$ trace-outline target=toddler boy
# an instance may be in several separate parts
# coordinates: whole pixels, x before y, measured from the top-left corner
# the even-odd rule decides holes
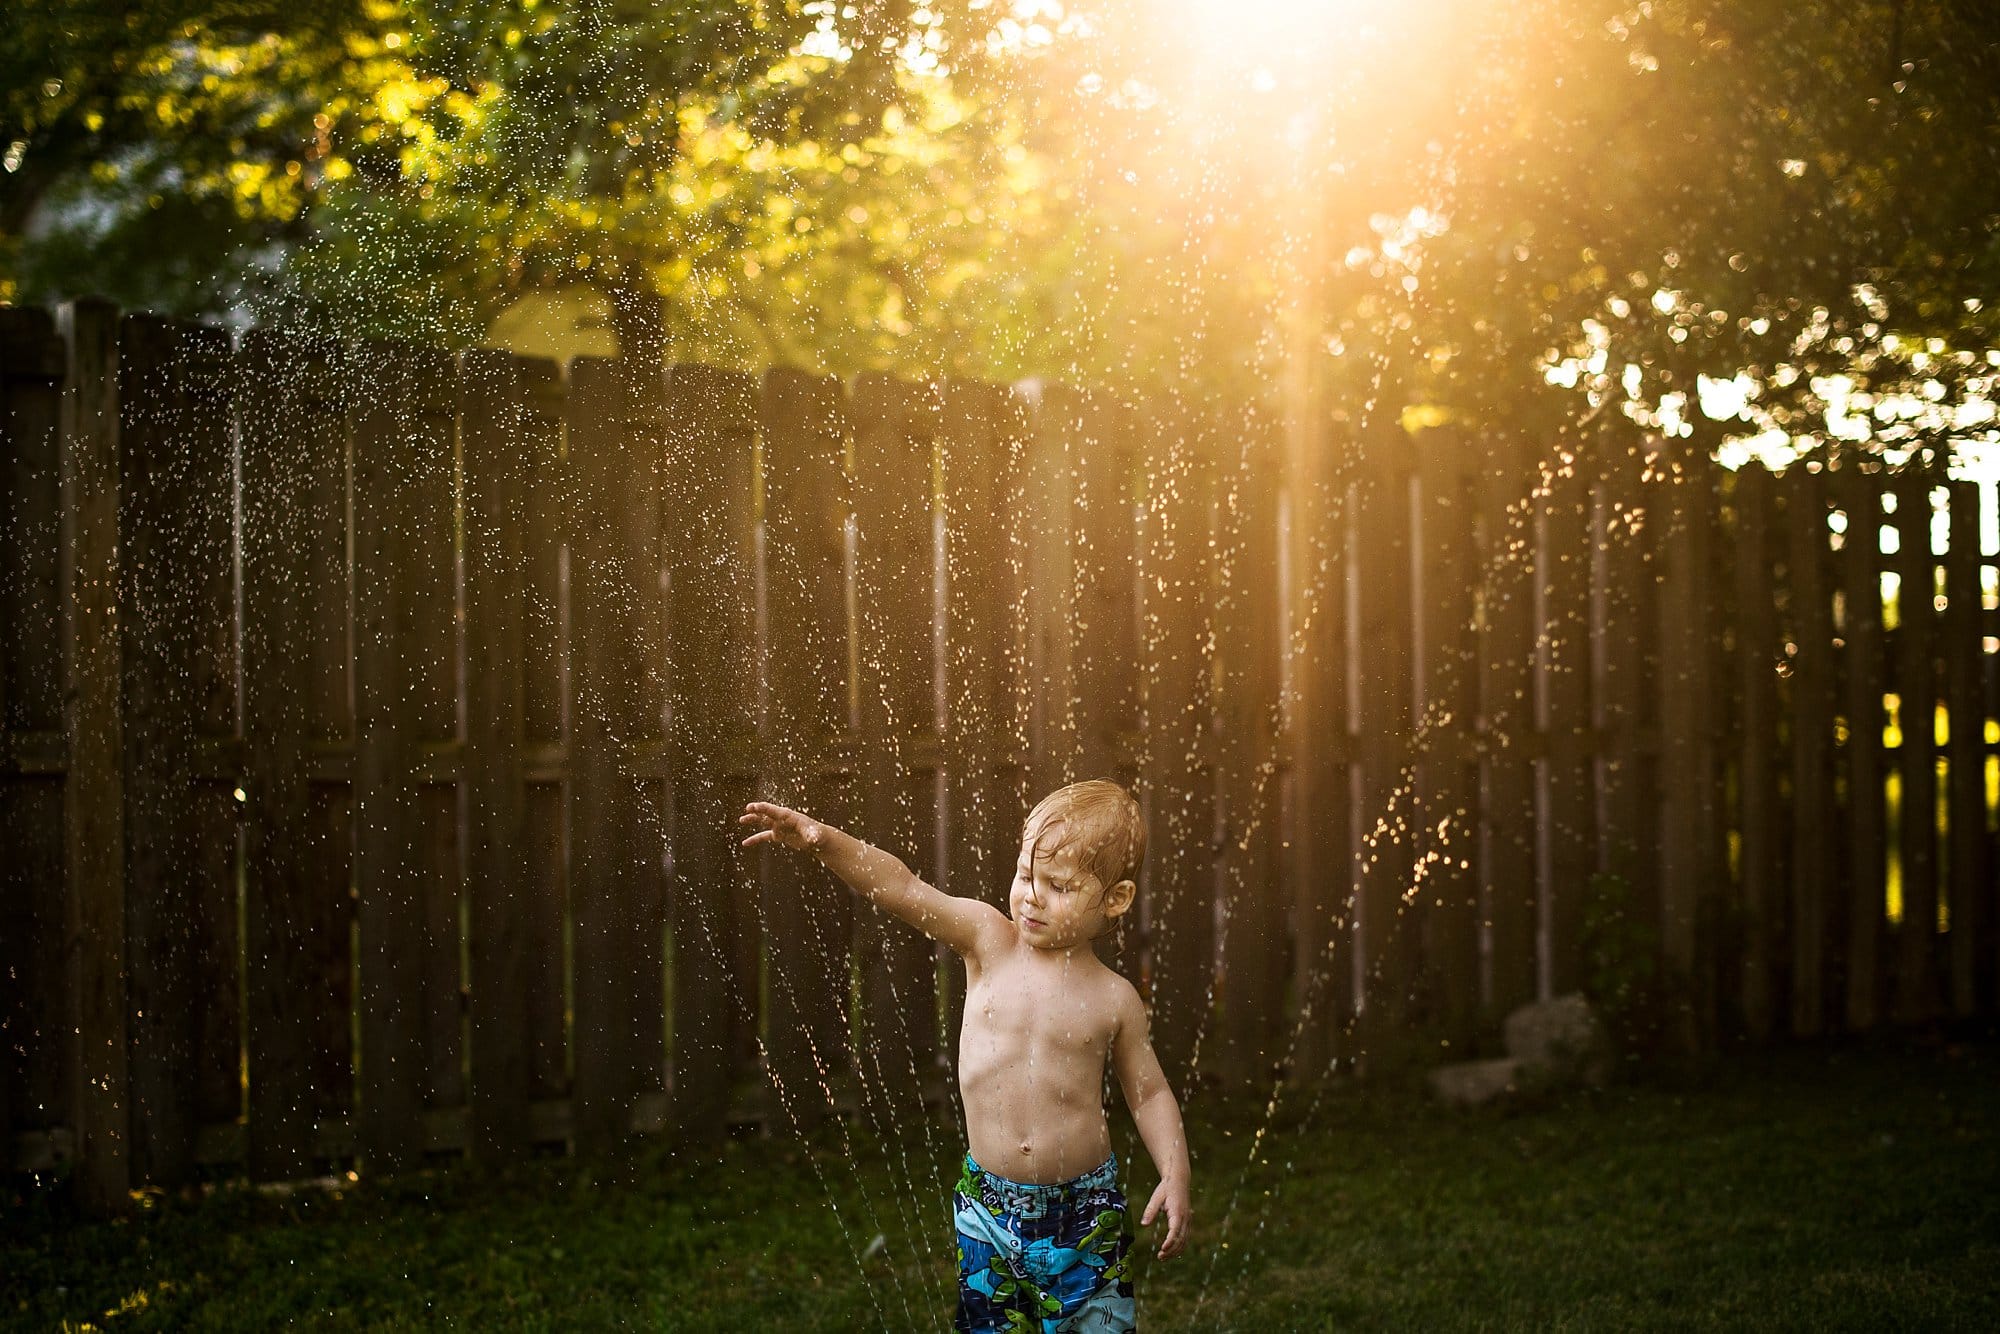
[[[954,1196],[960,1276],[956,1329],[974,1331],[1029,1328],[1056,1334],[1133,1330],[1136,1312],[1128,1265],[1130,1229],[1101,1093],[1105,1062],[1112,1062],[1131,1113],[1161,1178],[1140,1222],[1145,1227],[1164,1209],[1168,1227],[1158,1255],[1167,1260],[1184,1250],[1190,1216],[1188,1155],[1180,1110],[1150,1043],[1145,1009],[1134,987],[1097,958],[1093,942],[1132,906],[1146,836],[1138,804],[1114,782],[1090,781],[1064,787],[1036,804],[1025,823],[1006,915],[981,900],[949,896],[920,880],[900,859],[794,810],[764,802],[749,803],[739,823],[761,826],[743,845],[771,842],[812,854],[860,896],[949,946],[964,962],[967,977],[958,1066],[969,1148]]]

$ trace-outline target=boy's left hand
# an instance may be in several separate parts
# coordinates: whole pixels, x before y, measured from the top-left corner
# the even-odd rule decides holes
[[[1166,1211],[1168,1230],[1157,1256],[1163,1260],[1174,1258],[1184,1250],[1191,1216],[1191,1207],[1187,1183],[1183,1180],[1162,1180],[1154,1192],[1140,1221],[1141,1226],[1151,1226],[1156,1215],[1163,1207]]]

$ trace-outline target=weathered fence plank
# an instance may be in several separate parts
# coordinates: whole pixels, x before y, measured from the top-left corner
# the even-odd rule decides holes
[[[65,563],[66,538],[79,533],[80,522],[67,518],[66,470],[88,464],[95,456],[67,445],[64,424],[69,341],[45,311],[0,307],[0,526],[0,764],[0,890],[0,1026],[10,1037],[0,1044],[0,1171],[13,1167],[16,1135],[66,1133],[73,1126],[77,1052],[68,1011],[76,960],[65,940],[71,755],[65,712],[65,640],[74,577],[108,578],[109,552],[100,546],[76,551],[76,565]],[[91,1190],[105,1203],[126,1184],[127,1152],[123,1139],[107,1141],[108,1161],[90,1168]],[[101,316],[86,307],[83,351],[100,361]],[[122,996],[114,1015],[94,1015],[102,1036],[111,1036],[125,1015]],[[113,1060],[102,1073],[126,1083],[115,1062],[126,1052],[122,1037],[104,1051]],[[77,391],[92,394],[94,413],[108,387],[96,382]],[[100,602],[87,608],[87,615],[108,620],[113,608]],[[100,487],[106,479],[86,468],[78,479]],[[119,807],[115,773],[110,791],[97,794]]]
[[[59,948],[75,961],[58,976],[75,991],[44,1013],[74,1036],[61,1100],[69,1109],[80,1170],[75,1186],[82,1204],[96,1212],[122,1207],[135,1169],[130,1142],[134,1116],[128,1059],[126,820],[128,798],[122,690],[124,640],[121,617],[125,562],[121,549],[123,443],[118,321],[109,305],[90,299],[65,305],[57,318],[66,353],[60,439],[61,662],[69,671],[63,689],[67,761],[62,805],[66,891]]]
[[[1596,796],[1597,870],[1609,878],[1599,902],[1603,915],[1584,944],[1587,962],[1601,950],[1605,938],[1630,922],[1657,924],[1659,913],[1656,759],[1657,729],[1653,709],[1657,667],[1653,570],[1653,521],[1647,510],[1643,459],[1635,441],[1622,432],[1606,431],[1593,442],[1591,545],[1592,729],[1597,741],[1593,780]]]
[[[553,365],[480,349],[464,355],[460,368],[464,546],[465,733],[468,1008],[470,1150],[479,1159],[500,1163],[521,1157],[528,1145],[529,1065],[527,974],[534,943],[528,934],[523,755],[523,611],[524,481],[531,455],[553,446],[547,426],[530,418],[529,393],[533,380],[556,375]]]
[[[1139,615],[1135,446],[1131,410],[1105,395],[1089,395],[1082,400],[1083,428],[1074,445],[1076,489],[1072,500],[1070,549],[1074,615],[1069,628],[1077,734],[1077,778],[1111,780],[1129,789],[1136,784],[1140,726]],[[1137,984],[1141,979],[1136,915],[1106,937],[1099,951],[1107,963]]]
[[[230,347],[226,335],[149,318],[125,320],[119,350],[120,531],[125,544],[120,600],[126,745],[125,977],[131,989],[133,1102],[143,1108],[133,1145],[137,1174],[160,1184],[177,1184],[192,1170],[195,1132],[204,1121],[239,1117],[241,1094],[237,1046],[234,764],[234,637],[231,444],[226,381]]]
[[[1474,828],[1469,816],[1475,801],[1477,774],[1470,744],[1477,705],[1477,679],[1471,613],[1464,596],[1476,561],[1473,505],[1467,483],[1467,443],[1457,430],[1439,427],[1416,436],[1417,483],[1412,495],[1412,544],[1417,556],[1413,597],[1416,630],[1412,668],[1419,731],[1414,809],[1421,813],[1416,831],[1417,877],[1411,888],[1423,942],[1422,1011],[1448,1053],[1469,1054],[1478,1027],[1478,886],[1472,861]]]
[[[309,591],[318,569],[333,569],[335,603],[345,613],[345,418],[339,383],[341,352],[336,344],[253,330],[239,355],[243,605],[243,695],[245,759],[244,1025],[248,1097],[248,1169],[256,1180],[294,1179],[312,1171],[323,1071],[315,1057],[328,1006],[312,958],[339,923],[340,959],[346,961],[344,915],[330,914],[316,896],[310,816],[313,742],[317,739],[312,690],[315,662]],[[341,503],[327,511],[327,493],[312,481],[332,471]],[[345,1028],[348,1008],[341,1004],[336,1017]]]
[[[1898,596],[1891,687],[1898,698],[1899,744],[1896,754],[1900,807],[1895,856],[1900,894],[1893,998],[1894,1014],[1905,1022],[1933,1017],[1942,999],[1938,963],[1937,803],[1935,713],[1937,700],[1936,661],[1935,562],[1931,545],[1933,475],[1928,467],[1912,464],[1896,475],[1890,487],[1896,502]]]
[[[901,856],[920,877],[936,876],[937,728],[934,664],[933,450],[941,403],[934,388],[864,375],[857,385],[853,402],[862,812],[864,838]],[[878,910],[859,908],[855,942],[861,961],[864,1048],[856,1064],[882,1126],[907,1113],[933,1068],[938,1048],[935,1011],[938,965],[931,941]]]
[[[1582,982],[1585,911],[1597,858],[1589,726],[1592,717],[1590,619],[1590,483],[1598,441],[1559,438],[1542,457],[1545,480],[1538,511],[1537,684],[1543,751],[1538,770],[1540,859],[1540,930],[1543,936],[1544,991],[1559,994],[1576,990]]]
[[[762,398],[768,702],[762,741],[763,796],[836,824],[846,821],[852,789],[850,766],[850,639],[846,590],[846,534],[851,502],[845,454],[847,425],[845,395],[838,379],[775,370],[766,377]],[[849,961],[854,911],[849,891],[829,873],[790,852],[767,854],[762,871],[767,972],[765,1032],[771,1075],[801,1126],[810,1126],[835,1110],[834,1083],[850,1069],[848,1026]]]
[[[1715,888],[1723,872],[1715,702],[1718,671],[1712,606],[1717,518],[1716,479],[1705,458],[1680,441],[1664,441],[1655,462],[1654,507],[1666,518],[1660,539],[1661,776],[1662,944],[1671,982],[1683,988],[1687,1012],[1665,1016],[1668,1032],[1680,1043],[1696,1046],[1714,1032],[1714,959],[1708,935],[1715,911]]]
[[[1833,481],[1846,521],[1840,557],[1843,706],[1846,735],[1843,754],[1846,893],[1844,968],[1844,1021],[1850,1033],[1874,1028],[1882,1012],[1883,946],[1886,894],[1886,816],[1884,802],[1884,642],[1881,578],[1882,485],[1880,473],[1852,455],[1845,458]]]
[[[693,1140],[720,1136],[734,1086],[745,1070],[746,1047],[754,1041],[759,941],[753,908],[755,889],[748,860],[738,854],[736,816],[753,792],[757,679],[752,485],[759,390],[746,376],[678,365],[672,371],[665,463],[666,512],[677,538],[670,546],[669,671],[673,755],[672,1036],[672,1117],[676,1133]]]
[[[1294,1070],[1309,1079],[1326,1074],[1347,1051],[1354,1003],[1352,932],[1353,856],[1350,823],[1347,681],[1344,674],[1347,598],[1345,423],[1294,421],[1291,508],[1292,617],[1287,641],[1293,690],[1289,745],[1294,771],[1292,886],[1293,976],[1298,980]],[[1189,686],[1160,700],[1163,715],[1187,708],[1196,695]]]
[[[1830,858],[1834,796],[1832,783],[1835,683],[1829,666],[1833,634],[1829,575],[1827,477],[1817,464],[1797,463],[1786,472],[1791,646],[1791,702],[1789,727],[1791,746],[1790,966],[1791,1031],[1798,1036],[1818,1036],[1826,1027],[1830,882],[1835,870]]]
[[[1027,739],[1021,703],[1026,686],[1014,647],[1016,613],[1028,590],[1013,547],[1023,485],[1018,466],[1026,428],[1021,403],[1004,389],[951,379],[945,383],[939,443],[944,531],[943,712],[948,831],[944,889],[954,895],[985,900],[1005,911],[1027,795]],[[948,1038],[960,1031],[965,970],[948,960],[944,1030]]]
[[[456,399],[455,365],[445,353],[388,342],[366,342],[353,349],[355,657],[354,871],[358,895],[359,1121],[355,1144],[372,1172],[401,1170],[419,1162],[425,1146],[423,1113],[434,1079],[429,1001],[437,995],[430,896],[439,890],[426,811],[436,807],[419,790],[437,780],[425,742],[438,736],[439,677],[447,668],[415,619],[421,613],[440,614],[434,587],[416,567],[451,551],[450,483]]]
[[[1775,948],[1782,915],[1783,891],[1779,785],[1776,569],[1784,545],[1775,532],[1779,524],[1778,497],[1772,475],[1759,463],[1739,470],[1731,496],[1735,538],[1734,618],[1736,743],[1739,912],[1739,984],[1745,1028],[1755,1040],[1769,1037],[1777,1022],[1784,985]]]
[[[1947,901],[1950,919],[1951,1007],[1956,1016],[1969,1017],[1980,1013],[1993,995],[1992,958],[1984,943],[1993,925],[1992,843],[1987,832],[1985,671],[1987,656],[1982,643],[1980,485],[1970,480],[1950,483],[1949,546],[1945,561],[1946,612],[1941,627],[1946,703],[1948,711],[1948,796]]]
[[[1215,482],[1213,452],[1203,424],[1183,402],[1154,404],[1147,437],[1144,539],[1140,557],[1145,569],[1145,633],[1141,647],[1146,758],[1139,795],[1147,812],[1151,851],[1142,884],[1142,918],[1149,936],[1146,987],[1154,1045],[1171,1085],[1187,1090],[1206,1029],[1214,958],[1214,807],[1207,665],[1211,635],[1210,510]]]
[[[1226,841],[1222,849],[1221,1000],[1218,1034],[1223,1043],[1213,1066],[1225,1081],[1263,1087],[1281,1055],[1292,950],[1286,936],[1289,900],[1285,860],[1280,857],[1278,742],[1280,670],[1277,488],[1265,481],[1278,473],[1280,440],[1274,422],[1253,412],[1226,423],[1219,444],[1216,530],[1219,591],[1215,611],[1217,671],[1217,788]]]
[[[1353,752],[1358,762],[1350,791],[1356,804],[1355,849],[1359,861],[1356,936],[1363,966],[1358,1028],[1364,1060],[1406,1045],[1415,935],[1406,922],[1404,894],[1414,870],[1409,792],[1402,781],[1412,727],[1412,578],[1410,458],[1399,424],[1374,422],[1360,452],[1355,484],[1348,501],[1354,516],[1346,670],[1357,685],[1350,695],[1350,715],[1358,728]]]
[[[1538,552],[1532,533],[1534,456],[1523,440],[1485,437],[1480,440],[1479,545],[1480,565],[1476,596],[1480,621],[1478,681],[1481,747],[1478,861],[1486,941],[1485,1016],[1489,1027],[1537,995],[1536,900],[1536,806],[1531,749],[1534,725],[1534,615]]]

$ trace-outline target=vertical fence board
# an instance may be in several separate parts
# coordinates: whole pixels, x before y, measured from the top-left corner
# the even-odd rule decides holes
[[[1651,596],[1652,529],[1644,492],[1643,463],[1633,440],[1609,431],[1599,438],[1594,454],[1591,536],[1592,558],[1592,727],[1598,741],[1593,779],[1597,794],[1597,869],[1611,878],[1608,888],[1617,897],[1600,903],[1607,919],[1593,924],[1598,933],[1614,931],[1626,920],[1652,925],[1659,920],[1653,747],[1648,745],[1657,620]],[[1600,940],[1585,940],[1586,959],[1598,952]]]
[[[1832,836],[1834,683],[1830,668],[1832,629],[1827,516],[1827,474],[1801,462],[1786,473],[1788,497],[1790,622],[1793,635],[1791,733],[1791,959],[1790,980],[1792,1033],[1814,1037],[1823,1031],[1826,1020],[1829,881],[1834,869],[1828,853]]]
[[[1847,522],[1841,552],[1843,706],[1846,731],[1844,749],[1846,902],[1844,966],[1845,1025],[1853,1033],[1873,1028],[1882,1014],[1883,949],[1886,891],[1886,840],[1884,730],[1885,659],[1880,570],[1881,474],[1849,455],[1834,480]]]
[[[67,351],[61,437],[61,579],[67,780],[62,811],[67,879],[61,948],[75,958],[63,981],[74,987],[68,1006],[56,1011],[73,1042],[63,1097],[73,1119],[78,1195],[85,1207],[101,1212],[122,1206],[135,1167],[129,1145],[134,1114],[129,1101],[126,917],[129,907],[125,875],[127,819],[120,601],[126,557],[120,550],[122,473],[120,354],[116,314],[94,299],[63,306],[58,322]]]
[[[1420,876],[1412,888],[1423,935],[1423,1011],[1451,1054],[1468,1054],[1478,1021],[1478,888],[1471,858],[1476,775],[1469,745],[1476,709],[1476,662],[1471,650],[1472,629],[1464,592],[1473,573],[1474,514],[1465,472],[1467,443],[1459,432],[1441,427],[1417,436],[1418,484],[1412,495],[1413,546],[1417,556],[1412,610],[1417,632],[1412,670],[1420,737],[1415,805]]]
[[[570,1092],[569,966],[570,919],[569,813],[574,804],[571,549],[576,529],[573,466],[567,439],[569,381],[550,367],[531,378],[522,404],[520,634],[523,657],[520,703],[524,766],[523,823],[519,837],[522,929],[531,946],[525,961],[523,1006],[529,1098],[552,1099]]]
[[[1032,402],[1020,530],[1024,534],[1028,592],[1026,660],[1031,681],[1030,732],[1033,756],[1028,786],[1030,802],[1081,776],[1072,633],[1077,613],[1072,558],[1072,525],[1082,457],[1079,442],[1086,425],[1087,397],[1065,385],[1039,388]]]
[[[370,1172],[396,1171],[419,1163],[425,1142],[423,1112],[431,1081],[427,1001],[431,997],[429,893],[432,887],[420,787],[426,766],[421,740],[433,734],[431,710],[435,665],[417,639],[419,609],[433,609],[411,566],[439,548],[434,534],[442,528],[448,554],[451,513],[435,511],[438,473],[449,476],[456,396],[451,361],[441,352],[371,340],[352,350],[354,404],[355,683],[354,850],[359,940],[359,1151]]]
[[[1287,649],[1292,655],[1291,679],[1296,693],[1290,724],[1295,781],[1293,886],[1294,976],[1298,979],[1295,1069],[1309,1078],[1324,1075],[1345,1052],[1345,1036],[1353,1020],[1352,875],[1349,818],[1346,681],[1343,673],[1347,575],[1345,422],[1295,423],[1296,447],[1291,468],[1293,609]],[[1188,708],[1195,697],[1191,687],[1161,700],[1162,713]]]
[[[1004,517],[1018,513],[1020,432],[1010,424],[1016,412],[1001,389],[955,379],[945,383],[940,445],[945,533],[945,766],[947,770],[949,838],[944,889],[953,895],[984,900],[1006,911],[1025,792],[1025,733],[1016,704],[1021,695],[1020,665],[1012,652],[1014,610],[1027,592]],[[954,963],[947,968],[946,1036],[956,1035],[961,1022],[965,971]]]
[[[1896,500],[1898,596],[1891,685],[1898,698],[1899,742],[1896,761],[1901,801],[1896,846],[1901,910],[1898,924],[1893,1002],[1900,1021],[1923,1020],[1935,1015],[1941,998],[1938,962],[1937,793],[1934,714],[1937,701],[1936,659],[1935,558],[1932,552],[1932,471],[1915,463],[1896,476],[1891,488]]]
[[[573,1121],[578,1152],[600,1154],[629,1132],[638,1097],[663,1087],[667,1009],[664,978],[665,888],[660,879],[667,844],[661,719],[667,705],[662,667],[667,657],[658,544],[667,466],[689,439],[709,430],[749,434],[753,398],[745,380],[730,376],[727,396],[704,390],[710,373],[677,369],[670,387],[663,368],[639,356],[625,363],[577,359],[568,408],[575,525],[571,537],[577,645],[574,751],[574,1044]],[[726,913],[740,897],[721,810],[709,810],[697,794],[686,813],[715,860],[692,859],[702,895],[717,894]],[[742,994],[731,989],[718,997],[717,1023],[704,1027],[674,1026],[674,1034],[714,1042],[739,1060],[744,1027]],[[716,679],[742,692],[747,675],[750,619],[740,612],[722,621],[739,653]],[[729,535],[747,534],[749,440],[729,441],[746,480]],[[732,723],[739,753],[745,722],[741,704],[715,715]],[[748,543],[728,552],[748,588]],[[739,770],[746,761],[738,753],[712,771]],[[702,1125],[704,1134],[720,1130],[719,1115]],[[681,510],[687,521],[714,511]]]
[[[529,1059],[527,974],[533,942],[528,934],[523,757],[523,613],[524,479],[529,454],[546,443],[546,423],[532,423],[526,401],[530,378],[554,377],[554,366],[480,349],[465,354],[460,367],[463,510],[466,831],[469,1090],[468,1148],[481,1161],[504,1162],[521,1157],[528,1144]]]
[[[0,1033],[0,1172],[12,1168],[16,1134],[47,1133],[71,1125],[76,1054],[67,1007],[75,956],[65,948],[69,802],[74,799],[65,718],[65,631],[71,569],[63,560],[66,543],[64,395],[68,342],[45,311],[0,307],[0,541],[0,843],[10,854],[0,861]],[[97,1184],[107,1195],[118,1186],[114,1161]],[[86,322],[85,335],[100,338],[101,332]]]
[[[1145,544],[1145,639],[1141,642],[1146,759],[1140,796],[1146,808],[1152,847],[1142,884],[1144,918],[1149,939],[1147,987],[1154,1045],[1171,1085],[1188,1092],[1208,1013],[1214,945],[1212,766],[1209,757],[1207,658],[1211,636],[1209,513],[1214,482],[1213,458],[1199,422],[1185,402],[1156,404],[1148,439]]]
[[[1480,620],[1478,685],[1481,746],[1478,858],[1485,938],[1484,1001],[1489,1025],[1536,997],[1537,987],[1535,912],[1535,800],[1530,745],[1534,723],[1533,679],[1535,586],[1538,554],[1533,539],[1532,456],[1523,443],[1506,436],[1480,441],[1479,546],[1481,564],[1475,592]]]
[[[1539,922],[1545,990],[1555,993],[1574,991],[1582,981],[1582,935],[1595,858],[1594,797],[1588,728],[1591,717],[1590,674],[1590,479],[1597,442],[1562,441],[1552,446],[1542,461],[1546,479],[1539,510],[1537,678],[1544,751],[1537,782],[1540,793]]]
[[[1225,830],[1219,1033],[1224,1043],[1215,1067],[1226,1080],[1261,1087],[1279,1058],[1291,951],[1286,935],[1288,900],[1279,843],[1279,784],[1276,775],[1280,673],[1277,501],[1274,479],[1281,463],[1275,423],[1254,413],[1231,422],[1219,441],[1217,514],[1217,714],[1219,729],[1217,780]]]
[[[243,588],[243,696],[247,802],[244,925],[245,1040],[248,1087],[248,1166],[253,1179],[296,1179],[312,1170],[318,1098],[314,1024],[326,1004],[314,977],[313,952],[339,921],[343,963],[346,957],[344,918],[328,916],[315,901],[309,808],[313,730],[310,589],[316,565],[323,560],[339,573],[345,565],[344,539],[332,553],[315,543],[330,517],[336,534],[345,530],[344,506],[330,516],[314,513],[316,493],[308,480],[331,459],[344,473],[345,426],[338,397],[339,348],[331,344],[253,330],[240,355]],[[345,605],[345,581],[340,579],[337,601]]]
[[[1725,867],[1719,852],[1720,833],[1715,690],[1719,672],[1712,628],[1716,514],[1715,476],[1707,456],[1676,441],[1663,441],[1654,466],[1655,509],[1663,515],[1660,561],[1661,755],[1662,945],[1671,984],[1681,989],[1686,1012],[1662,1017],[1673,1039],[1691,1047],[1712,1033],[1712,957],[1707,938],[1717,882]]]
[[[1356,854],[1359,866],[1356,937],[1362,958],[1363,990],[1359,1020],[1363,1051],[1378,1058],[1403,1042],[1411,979],[1411,932],[1406,931],[1404,893],[1414,868],[1408,817],[1409,793],[1401,788],[1411,726],[1411,562],[1408,445],[1393,417],[1387,425],[1376,424],[1364,448],[1352,497],[1355,560],[1349,571],[1352,593],[1347,670],[1358,685],[1350,697],[1350,713],[1358,730],[1354,753],[1358,762],[1352,790],[1356,806]]]
[[[840,381],[793,371],[773,371],[765,378],[763,399],[768,721],[763,742],[763,794],[839,825],[847,782],[837,770],[848,729],[850,639],[845,582],[846,529],[851,503],[845,459],[846,401]],[[801,1126],[813,1124],[833,1109],[832,1081],[849,1069],[847,1018],[853,903],[844,884],[806,859],[787,853],[768,855],[762,876],[767,967],[766,1031],[772,1073]]]
[[[1738,806],[1742,1008],[1747,1031],[1756,1039],[1768,1038],[1776,1022],[1781,983],[1775,951],[1782,897],[1778,778],[1778,703],[1774,633],[1775,603],[1774,570],[1782,546],[1774,537],[1776,501],[1772,475],[1759,463],[1738,471],[1733,495],[1734,529],[1736,687],[1740,722],[1737,731]]]
[[[1965,1018],[1979,1013],[1990,1004],[1993,995],[1990,953],[1982,947],[1992,926],[1992,852],[1987,830],[1984,680],[1986,656],[1982,645],[1980,570],[1980,483],[1959,480],[1950,484],[1949,544],[1945,575],[1947,607],[1941,628],[1948,724],[1948,797],[1947,900],[1950,922],[1951,1000],[1953,1013]]]
[[[753,792],[756,693],[754,535],[752,497],[757,388],[744,377],[688,365],[672,369],[665,483],[667,521],[679,536],[672,546],[668,622],[673,754],[672,1043],[674,1122],[678,1133],[693,1140],[720,1135],[734,1084],[743,1071],[745,1042],[755,1039],[758,942],[747,861],[737,854],[735,816]]]
[[[1138,624],[1136,473],[1131,411],[1107,396],[1094,393],[1083,401],[1084,428],[1077,440],[1071,538],[1074,619],[1069,626],[1075,693],[1079,779],[1109,779],[1129,789],[1136,784],[1139,723]],[[1136,982],[1140,981],[1137,916],[1129,916],[1100,944],[1100,953],[1112,967]]]
[[[933,682],[932,450],[939,402],[933,390],[866,375],[857,384],[854,404],[857,589],[865,838],[897,854],[926,879],[934,875],[936,721]],[[934,1011],[937,969],[930,940],[877,909],[857,910],[856,936],[863,963],[864,1044],[858,1063],[881,1117],[892,1118],[906,1111],[932,1068],[937,1050]]]

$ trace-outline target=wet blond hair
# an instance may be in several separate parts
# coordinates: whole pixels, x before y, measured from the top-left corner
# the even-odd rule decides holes
[[[1024,821],[1023,837],[1030,840],[1033,857],[1047,858],[1070,846],[1079,847],[1079,865],[1096,877],[1103,891],[1123,880],[1136,880],[1145,852],[1146,832],[1140,805],[1122,786],[1107,780],[1087,780],[1062,787],[1037,803]],[[1062,829],[1054,843],[1043,846],[1042,835],[1058,824]]]

